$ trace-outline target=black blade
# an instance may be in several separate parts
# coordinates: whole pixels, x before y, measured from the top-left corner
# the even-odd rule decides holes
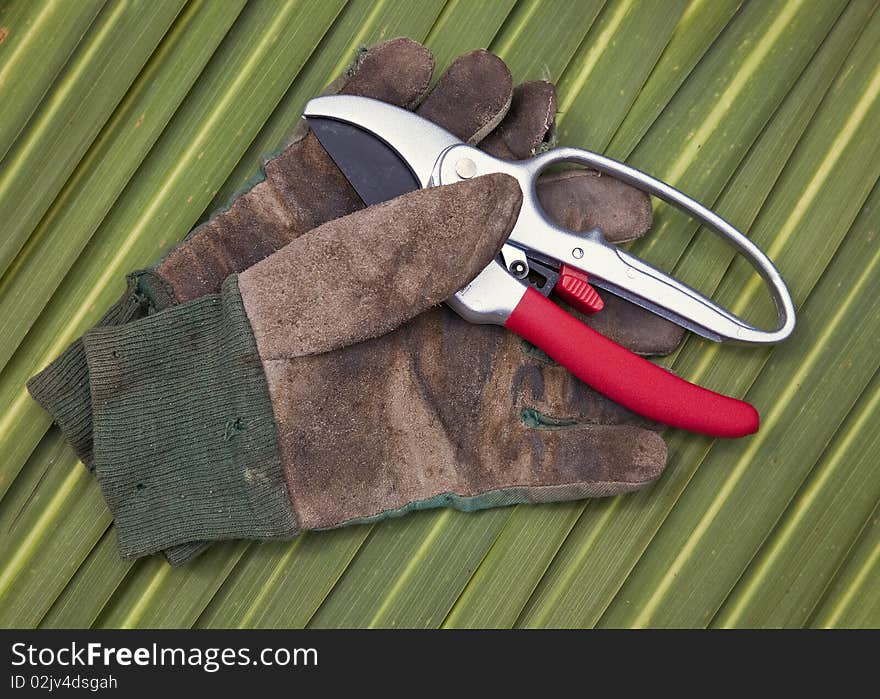
[[[330,119],[310,117],[307,122],[324,148],[367,206],[388,200],[420,188],[420,183],[408,165],[387,144],[363,130],[350,124]]]

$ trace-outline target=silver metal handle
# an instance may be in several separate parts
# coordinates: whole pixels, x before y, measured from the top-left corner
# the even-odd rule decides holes
[[[518,247],[539,253],[582,270],[599,286],[712,340],[760,344],[776,343],[788,337],[795,327],[795,312],[792,298],[780,273],[766,255],[742,233],[720,216],[677,189],[628,165],[598,154],[575,148],[558,148],[526,161],[513,163],[497,159],[469,146],[456,144],[443,152],[434,169],[434,182],[447,184],[464,177],[499,172],[512,175],[520,181],[524,199],[520,216],[508,242]],[[643,261],[630,255],[607,242],[598,230],[586,235],[577,234],[560,227],[547,217],[538,200],[535,184],[539,174],[549,166],[564,162],[581,164],[616,178],[659,198],[693,217],[731,243],[752,265],[768,285],[777,311],[777,327],[772,330],[762,330],[735,315],[696,290]],[[459,164],[465,160],[472,161],[467,165]]]

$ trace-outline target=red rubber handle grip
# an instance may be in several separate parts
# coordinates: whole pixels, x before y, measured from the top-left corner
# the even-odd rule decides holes
[[[587,326],[532,288],[528,288],[504,326],[539,348],[591,387],[639,415],[673,427],[717,437],[740,437],[756,432],[759,425],[759,414],[750,404],[709,390],[687,381],[626,349]]]

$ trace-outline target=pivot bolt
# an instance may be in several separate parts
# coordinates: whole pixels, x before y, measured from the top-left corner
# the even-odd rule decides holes
[[[460,159],[456,162],[455,169],[457,175],[463,179],[469,179],[475,176],[477,171],[476,163],[469,158],[465,157]]]
[[[511,273],[520,278],[524,277],[528,271],[526,264],[519,260],[512,262],[510,269]]]

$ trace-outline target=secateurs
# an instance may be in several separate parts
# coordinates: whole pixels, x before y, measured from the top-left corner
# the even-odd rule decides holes
[[[587,384],[636,413],[670,426],[720,437],[738,437],[756,432],[760,418],[750,404],[697,386],[635,354],[591,329],[547,298],[552,291],[578,309],[589,313],[602,309],[602,300],[592,285],[605,289],[711,340],[759,344],[775,343],[788,337],[796,326],[792,298],[779,272],[762,251],[732,225],[696,201],[667,184],[613,159],[577,148],[557,148],[525,161],[509,162],[491,156],[463,142],[437,125],[408,111],[365,97],[331,96],[312,99],[304,109],[311,128],[365,204],[370,205],[416,189],[448,184],[488,173],[506,173],[519,181],[524,198],[519,218],[498,258],[446,303],[469,322],[500,324],[534,344]],[[535,185],[539,173],[560,162],[584,165],[614,177],[647,192],[688,213],[726,239],[749,260],[769,286],[778,313],[777,328],[768,331],[754,327],[685,284],[608,243],[598,228],[584,235],[565,230],[548,219],[538,202]],[[540,285],[529,282],[537,276]]]

